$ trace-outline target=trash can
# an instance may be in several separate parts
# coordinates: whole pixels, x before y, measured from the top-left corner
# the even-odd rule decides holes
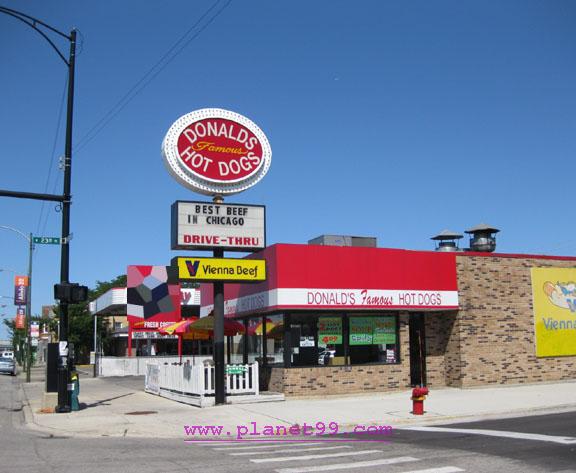
[[[79,387],[79,376],[77,371],[73,371],[71,374],[72,387],[71,398],[71,411],[79,411],[79,401],[78,397],[80,388]]]

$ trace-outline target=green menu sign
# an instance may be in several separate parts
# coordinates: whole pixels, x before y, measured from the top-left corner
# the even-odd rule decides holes
[[[350,317],[350,330],[349,341],[350,345],[371,345],[373,342],[373,318],[363,317]]]
[[[373,319],[373,344],[396,344],[396,323],[394,317],[377,317]]]
[[[320,317],[318,320],[318,342],[319,346],[325,346],[329,344],[343,344],[342,329],[342,319],[339,317]]]

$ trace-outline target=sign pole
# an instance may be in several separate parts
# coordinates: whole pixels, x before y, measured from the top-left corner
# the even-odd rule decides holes
[[[29,239],[29,250],[28,273],[28,282],[26,306],[26,313],[27,343],[28,347],[26,369],[26,382],[29,383],[31,379],[32,348],[31,345],[31,332],[30,334],[32,317],[31,299],[32,287],[32,261],[34,245],[32,240],[33,236],[30,232]]]
[[[224,282],[217,281],[213,283],[214,295],[214,329],[213,352],[213,359],[215,370],[215,404],[225,404],[225,370],[224,347]],[[214,258],[224,258],[224,250],[218,248],[213,251]],[[212,201],[216,204],[222,204],[223,200],[222,196],[215,196]]]

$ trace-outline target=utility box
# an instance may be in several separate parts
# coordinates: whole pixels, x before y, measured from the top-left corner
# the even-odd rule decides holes
[[[360,247],[377,247],[377,239],[373,237],[349,236],[343,235],[322,235],[320,236],[308,241],[309,245],[337,246]]]

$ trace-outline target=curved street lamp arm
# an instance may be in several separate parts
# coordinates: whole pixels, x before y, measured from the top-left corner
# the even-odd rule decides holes
[[[70,67],[70,63],[60,51],[53,41],[40,29],[36,25],[40,25],[72,42],[72,38],[64,33],[35,18],[15,10],[0,6],[0,13],[4,13],[17,19],[28,25],[41,35],[52,47],[67,66]]]
[[[16,233],[17,233],[23,237],[30,243],[31,241],[30,237],[19,230],[15,228],[8,226],[4,225],[0,225],[0,229],[4,229],[12,231]]]

